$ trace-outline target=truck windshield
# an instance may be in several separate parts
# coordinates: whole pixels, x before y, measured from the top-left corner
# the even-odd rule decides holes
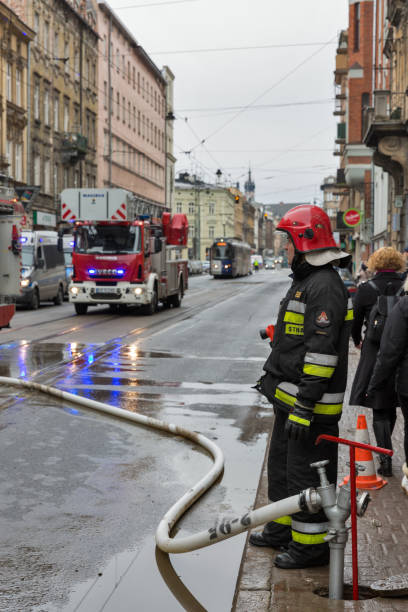
[[[34,264],[34,251],[32,246],[30,247],[26,246],[28,247],[23,247],[21,252],[22,258],[22,266],[25,267],[32,267]]]
[[[88,225],[77,228],[75,244],[75,252],[80,253],[135,253],[141,251],[140,228],[136,226],[118,225]]]

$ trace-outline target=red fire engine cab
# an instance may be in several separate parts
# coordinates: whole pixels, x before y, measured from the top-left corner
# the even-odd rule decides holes
[[[85,314],[91,305],[109,304],[113,309],[121,305],[141,306],[146,314],[154,314],[160,301],[167,306],[178,307],[188,286],[187,261],[181,257],[181,248],[187,245],[188,223],[185,215],[164,213],[161,219],[153,219],[137,214],[137,202],[132,193],[122,189],[65,189],[61,195],[61,216],[63,221],[73,224],[74,234],[74,244],[72,256],[73,273],[68,290],[69,300],[74,306],[77,314]]]

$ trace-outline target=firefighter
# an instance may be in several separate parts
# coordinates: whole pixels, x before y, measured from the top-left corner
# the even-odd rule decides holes
[[[315,441],[320,434],[338,435],[338,428],[346,385],[350,325],[353,317],[352,302],[338,273],[333,266],[346,267],[352,257],[339,249],[334,241],[328,216],[320,207],[301,204],[287,212],[276,227],[287,234],[286,252],[292,269],[292,284],[281,303],[272,344],[272,351],[263,368],[266,372],[255,386],[273,404],[275,417],[268,458],[268,495],[272,502],[296,494],[305,488],[319,486],[317,471],[309,466],[312,462],[328,459],[327,471],[330,482],[337,482],[337,444],[324,442],[316,446]],[[323,510],[313,515],[303,511],[290,516],[283,516],[265,525],[263,531],[251,533],[250,543],[257,546],[268,546],[282,551],[275,557],[275,565],[280,568],[291,569],[327,565],[329,561],[329,549],[324,540],[328,524]]]

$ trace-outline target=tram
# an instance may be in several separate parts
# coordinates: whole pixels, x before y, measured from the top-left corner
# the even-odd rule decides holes
[[[231,277],[244,276],[249,274],[251,270],[251,263],[250,258],[251,252],[251,248],[249,244],[236,238],[216,239],[211,247],[210,252],[210,272],[214,277]]]

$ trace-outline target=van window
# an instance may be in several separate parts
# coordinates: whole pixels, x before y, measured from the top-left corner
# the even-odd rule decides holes
[[[47,270],[55,267],[61,265],[65,265],[64,260],[63,253],[57,249],[57,245],[43,245],[44,255]]]
[[[22,266],[27,267],[31,267],[34,265],[33,256],[34,255],[33,248],[29,246],[22,248]]]

